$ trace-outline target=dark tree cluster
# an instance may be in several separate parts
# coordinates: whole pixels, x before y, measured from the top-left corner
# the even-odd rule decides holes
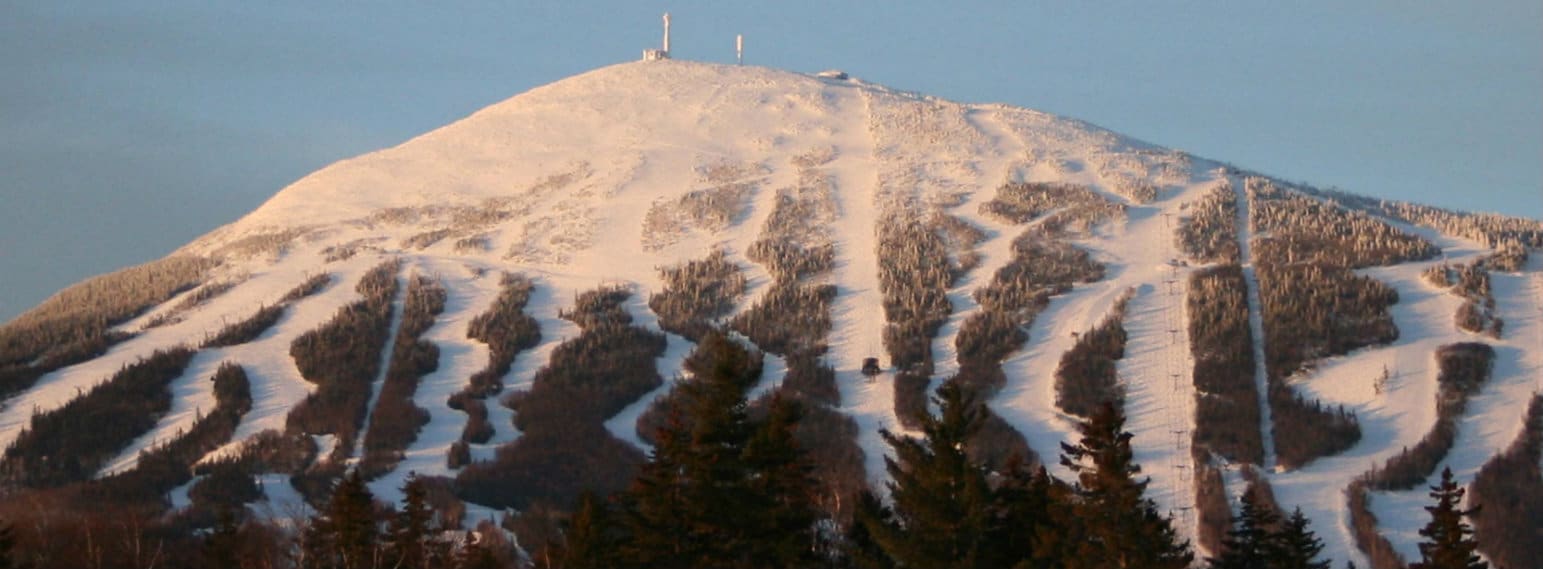
[[[633,401],[663,384],[655,368],[655,360],[666,351],[665,335],[632,325],[632,318],[622,306],[632,295],[626,288],[605,287],[579,294],[573,309],[561,312],[562,317],[580,325],[582,334],[555,347],[548,365],[536,373],[531,390],[512,394],[508,402],[516,412],[514,426],[523,432],[519,439],[498,449],[492,461],[471,463],[456,478],[457,494],[466,501],[492,506],[524,509],[540,499],[552,504],[570,504],[586,488],[606,493],[622,488],[644,458],[633,446],[613,437],[603,423]]]
[[[1275,444],[1281,464],[1294,469],[1316,458],[1342,452],[1360,439],[1359,426],[1353,415],[1340,409],[1324,409],[1319,402],[1301,397],[1287,384],[1290,376],[1306,370],[1319,358],[1345,354],[1355,349],[1392,342],[1399,335],[1388,308],[1399,300],[1395,290],[1377,280],[1357,275],[1349,269],[1319,264],[1259,265],[1258,275],[1266,344],[1265,349]]]
[[[716,250],[704,259],[688,261],[679,265],[659,269],[666,288],[649,298],[649,307],[658,316],[660,328],[696,342],[714,328],[716,321],[733,309],[737,300],[745,291],[746,280],[740,268],[727,258],[723,250]]]
[[[373,383],[380,372],[381,354],[389,339],[393,308],[399,287],[397,277],[401,262],[393,258],[373,268],[359,282],[356,289],[364,298],[339,309],[331,320],[319,328],[300,335],[291,345],[290,353],[303,377],[317,385],[317,389],[293,408],[287,417],[286,430],[309,435],[333,434],[337,440],[332,456],[323,458],[339,465],[352,453],[356,437],[365,420]]]
[[[1502,335],[1504,322],[1496,313],[1496,308],[1487,261],[1482,260],[1469,264],[1436,264],[1428,268],[1422,275],[1428,283],[1438,288],[1447,289],[1449,293],[1465,300],[1455,313],[1454,319],[1459,329],[1473,333],[1482,333],[1498,339]]]
[[[364,435],[363,454],[357,468],[367,478],[373,478],[390,471],[405,455],[405,450],[416,440],[419,430],[431,420],[428,411],[416,405],[413,398],[422,377],[438,368],[439,348],[432,343],[421,339],[444,309],[448,293],[440,283],[419,274],[410,281],[403,302],[403,312],[386,373]]]
[[[1237,237],[1238,227],[1237,193],[1231,184],[1224,180],[1208,191],[1204,197],[1188,205],[1189,213],[1183,220],[1177,232],[1178,245],[1188,256],[1202,263],[1236,264],[1241,262],[1240,248]]]
[[[1064,412],[1087,418],[1106,403],[1124,408],[1125,391],[1117,375],[1116,362],[1123,358],[1128,337],[1123,322],[1133,291],[1127,291],[1115,304],[1110,314],[1096,326],[1079,335],[1073,347],[1063,354],[1055,373],[1056,406]]]
[[[252,404],[249,381],[243,367],[228,362],[221,365],[211,378],[216,404],[214,409],[200,416],[188,430],[164,444],[142,451],[134,469],[101,479],[99,483],[102,494],[121,497],[144,496],[163,496],[174,489],[191,481],[197,471],[195,464],[206,455],[229,441]]]
[[[89,279],[65,289],[0,327],[0,397],[5,397],[29,388],[42,376],[55,370],[100,356],[111,346],[132,336],[112,328],[201,283],[219,262],[207,258],[177,255]]]
[[[1299,508],[1286,517],[1276,505],[1267,484],[1260,478],[1243,493],[1238,517],[1222,542],[1219,555],[1208,560],[1210,569],[1329,569],[1330,561],[1317,559],[1323,548],[1321,540],[1308,528],[1309,522]]]
[[[1195,445],[1207,452],[1213,452],[1233,462],[1260,464],[1263,459],[1260,410],[1253,337],[1249,322],[1246,282],[1242,269],[1237,265],[1222,265],[1196,271],[1191,276],[1186,298],[1189,322],[1188,331],[1192,355],[1194,359],[1193,380],[1196,390]]]
[[[55,487],[92,478],[105,463],[138,437],[151,430],[172,405],[169,384],[182,375],[195,352],[185,346],[160,351],[125,367],[108,379],[61,407],[33,415],[29,424],[6,450],[0,466],[7,487]]]
[[[1407,448],[1387,461],[1385,465],[1362,475],[1370,488],[1384,491],[1413,489],[1430,477],[1455,443],[1458,431],[1458,423],[1466,407],[1466,402],[1490,377],[1495,352],[1491,346],[1481,343],[1444,344],[1436,353],[1439,369],[1436,401],[1437,419],[1429,432],[1412,448]]]
[[[534,559],[567,569],[739,567],[749,568],[812,567],[828,559],[827,534],[821,531],[820,516],[814,505],[818,487],[806,452],[798,445],[794,430],[801,417],[801,406],[790,398],[776,397],[769,401],[761,419],[753,418],[744,395],[749,382],[743,371],[754,368],[754,354],[732,342],[714,342],[701,347],[710,371],[676,387],[683,393],[665,425],[655,435],[658,444],[626,488],[607,499],[592,494],[583,496],[559,541],[526,545]]]
[[[1386,222],[1356,210],[1351,210],[1280,187],[1262,178],[1250,178],[1247,183],[1252,231],[1264,235],[1257,239],[1252,248],[1255,264],[1294,264],[1308,262],[1350,268],[1388,265],[1434,258],[1440,254],[1440,249],[1426,239],[1400,231]]]
[[[1080,425],[1081,436],[1077,444],[1062,444],[1062,462],[1078,476],[1073,485],[1051,478],[1043,469],[1028,469],[1021,460],[1008,460],[1003,468],[993,469],[970,455],[969,448],[984,417],[984,408],[958,384],[949,383],[938,389],[939,416],[927,418],[919,438],[883,433],[895,455],[885,463],[893,481],[888,483],[889,504],[865,494],[856,523],[844,536],[841,559],[845,566],[871,568],[931,567],[944,568],[1085,568],[1112,567],[1187,568],[1193,559],[1188,544],[1180,541],[1169,519],[1159,514],[1145,491],[1148,481],[1139,477],[1140,467],[1133,462],[1129,433],[1123,430],[1124,416],[1116,407],[1107,404]]]
[[[473,318],[468,327],[467,337],[489,345],[489,364],[469,378],[467,387],[450,397],[447,404],[452,408],[467,413],[468,419],[460,438],[462,444],[456,446],[463,452],[468,452],[465,443],[486,443],[495,433],[495,427],[489,422],[486,399],[503,392],[502,378],[508,374],[517,355],[538,345],[541,338],[538,322],[524,311],[534,287],[528,279],[520,275],[505,273],[502,277],[501,290],[488,311]]]
[[[1191,446],[1191,452],[1195,469],[1195,506],[1197,518],[1197,541],[1206,551],[1217,552],[1222,551],[1222,541],[1234,521],[1222,469],[1217,466],[1209,452],[1198,446]]]
[[[230,324],[216,333],[206,338],[202,348],[228,347],[250,342],[257,339],[280,320],[290,305],[318,292],[331,282],[331,275],[321,274],[313,277],[285,294],[277,304],[262,306],[251,316],[244,320]]]
[[[1480,550],[1499,567],[1525,567],[1543,558],[1543,540],[1537,539],[1539,530],[1543,530],[1543,397],[1535,395],[1528,406],[1522,431],[1508,448],[1485,463],[1477,474],[1470,488],[1472,501],[1483,506],[1471,517],[1480,543]]]
[[[758,352],[735,345],[733,339],[719,331],[709,331],[701,339],[683,363],[685,377],[677,379],[669,391],[656,399],[638,418],[635,429],[639,437],[650,444],[658,444],[654,436],[672,420],[678,420],[679,410],[690,408],[700,402],[688,400],[701,390],[684,385],[700,378],[712,377],[718,380],[730,381],[743,392],[753,387],[760,378],[763,370],[764,357]],[[726,358],[723,354],[735,354],[734,358]]]
[[[1379,520],[1370,507],[1370,496],[1366,483],[1358,478],[1350,483],[1345,490],[1348,506],[1351,532],[1358,549],[1368,557],[1371,563],[1370,569],[1406,569],[1406,562],[1389,541],[1378,530]]]

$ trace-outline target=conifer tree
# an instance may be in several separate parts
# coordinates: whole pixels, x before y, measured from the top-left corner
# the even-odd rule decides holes
[[[986,562],[988,566],[1034,569],[1056,567],[1066,542],[1066,534],[1054,520],[1053,511],[1067,502],[1064,488],[1058,486],[1043,467],[1030,470],[1024,463],[1021,456],[1012,455],[1005,465],[993,497],[991,530],[986,537],[988,542]]]
[[[352,470],[340,481],[334,489],[326,510],[312,519],[302,534],[302,567],[306,569],[367,569],[376,567],[380,546],[379,530],[374,514],[373,496],[357,470]]]
[[[881,435],[894,451],[894,458],[886,457],[886,468],[892,480],[887,485],[893,505],[890,509],[892,517],[869,515],[863,517],[867,533],[898,567],[961,568],[986,566],[986,537],[992,530],[992,493],[985,469],[971,460],[966,451],[966,442],[981,428],[982,410],[956,382],[947,382],[939,389],[936,399],[940,407],[940,417],[924,417],[922,428],[925,437],[918,439],[881,431]]]
[[[1309,521],[1300,508],[1296,508],[1290,516],[1283,522],[1279,531],[1273,537],[1275,548],[1270,568],[1275,569],[1329,569],[1331,564],[1328,560],[1316,561],[1324,546],[1321,541],[1308,527]]]
[[[467,530],[453,560],[453,568],[458,569],[502,569],[496,555],[480,536],[474,530]]]
[[[564,569],[608,569],[620,566],[618,529],[608,506],[592,493],[586,492],[581,495],[578,507],[570,519],[566,531],[566,541],[562,555]]]
[[[1455,483],[1450,468],[1444,468],[1440,483],[1432,487],[1429,495],[1436,500],[1436,505],[1424,507],[1431,515],[1431,521],[1418,533],[1425,538],[1418,546],[1421,553],[1421,561],[1410,565],[1410,569],[1487,569],[1488,565],[1475,554],[1477,543],[1472,537],[1473,530],[1462,518],[1477,512],[1477,507],[1465,510],[1460,508],[1466,491]]]
[[[1134,463],[1130,444],[1131,434],[1123,430],[1125,419],[1122,410],[1107,402],[1090,418],[1080,425],[1081,438],[1077,445],[1062,444],[1061,463],[1077,474],[1075,511],[1080,527],[1074,544],[1076,551],[1065,559],[1067,568],[1118,568],[1183,569],[1194,559],[1187,542],[1180,542],[1169,520],[1157,513],[1155,502],[1143,495],[1149,480],[1136,480],[1141,468]]]
[[[433,509],[427,504],[427,491],[423,481],[411,472],[402,488],[403,502],[401,509],[392,519],[388,527],[389,539],[385,557],[387,566],[397,569],[427,569],[439,567],[445,562],[447,549],[443,541],[436,537],[431,526],[434,516]]]
[[[797,400],[778,394],[769,401],[767,416],[747,443],[743,457],[748,471],[749,495],[753,501],[747,513],[754,527],[750,527],[752,551],[749,556],[759,564],[772,567],[801,567],[813,564],[823,548],[816,530],[818,516],[814,504],[816,482],[812,476],[812,467],[795,439],[795,429],[803,411]]]
[[[238,567],[237,550],[239,543],[239,521],[234,510],[229,507],[220,507],[215,511],[216,521],[210,532],[203,540],[201,551],[202,563],[208,567]],[[3,558],[0,558],[0,569],[5,569],[9,567]]]
[[[1261,503],[1257,489],[1252,485],[1243,493],[1238,517],[1222,542],[1222,555],[1210,559],[1210,568],[1215,569],[1257,569],[1275,566],[1268,564],[1276,555],[1272,531],[1279,523],[1279,517],[1270,506]]]
[[[15,544],[15,535],[13,525],[0,519],[0,569],[11,569],[18,566],[13,560]]]

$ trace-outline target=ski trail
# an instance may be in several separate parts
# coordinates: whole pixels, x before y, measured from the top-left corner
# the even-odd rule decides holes
[[[1259,399],[1262,458],[1261,468],[1267,471],[1275,469],[1276,459],[1273,438],[1273,423],[1272,410],[1268,402],[1269,387],[1266,363],[1264,330],[1259,283],[1252,253],[1253,227],[1245,179],[1235,176],[1228,179],[1237,195],[1237,229],[1240,261],[1246,287],[1249,312],[1249,325],[1253,341],[1253,355],[1255,363],[1255,381]]]
[[[949,212],[986,232],[986,238],[973,249],[979,256],[979,265],[958,279],[946,294],[952,308],[949,316],[933,339],[931,349],[934,359],[933,389],[939,380],[956,375],[959,369],[957,338],[964,321],[980,309],[974,295],[978,289],[989,284],[998,270],[1013,260],[1012,243],[1017,234],[1014,227],[979,214],[981,206],[995,198],[996,187],[991,185],[1012,182],[1021,176],[1021,163],[1016,157],[1027,147],[1022,140],[987,109],[973,109],[966,117],[973,125],[995,141],[993,148],[1012,147],[993,158],[992,165],[982,169],[991,173],[981,176],[980,189],[972,193],[967,201]]]
[[[832,278],[839,291],[832,305],[832,328],[827,362],[835,369],[841,395],[842,411],[850,415],[858,426],[858,443],[865,455],[865,468],[870,481],[887,479],[884,467],[887,447],[879,433],[881,429],[893,429],[899,425],[893,410],[894,390],[889,377],[870,378],[861,374],[862,360],[867,357],[878,357],[883,348],[882,333],[885,322],[878,274],[877,249],[877,212],[878,168],[874,142],[866,124],[871,114],[869,98],[857,88],[827,87],[827,93],[837,99],[838,115],[846,120],[839,131],[838,155],[827,168],[834,178],[839,214],[833,226],[837,247]]]
[[[564,299],[576,298],[579,288],[564,286],[554,279],[527,274],[533,285],[524,311],[537,321],[542,338],[535,347],[517,354],[508,374],[503,379],[504,390],[497,396],[487,399],[488,419],[494,428],[494,436],[486,443],[469,445],[472,461],[491,460],[499,447],[517,440],[521,434],[514,424],[514,411],[503,402],[509,394],[530,389],[533,385],[536,374],[549,363],[553,352],[561,343],[578,336],[582,331],[576,324],[560,317]]]
[[[372,421],[374,412],[389,372],[405,312],[407,300],[407,289],[414,278],[410,275],[405,277],[400,273],[396,275],[397,293],[391,305],[391,319],[385,345],[381,351],[379,369],[375,378],[371,381],[370,393],[362,425],[357,431],[354,446],[348,459],[348,464],[355,465],[362,459],[364,452],[364,443]],[[324,457],[331,453],[323,453],[320,457]]]
[[[1526,409],[1543,373],[1543,354],[1536,350],[1538,339],[1543,337],[1542,308],[1530,291],[1527,276],[1494,272],[1491,277],[1497,313],[1505,315],[1505,333],[1502,339],[1469,337],[1473,341],[1482,341],[1495,347],[1495,358],[1490,379],[1469,399],[1465,413],[1458,420],[1457,438],[1447,455],[1423,483],[1410,490],[1372,493],[1372,509],[1379,519],[1379,529],[1406,559],[1419,559],[1418,543],[1424,538],[1417,533],[1429,519],[1424,515],[1407,515],[1429,505],[1428,487],[1437,484],[1442,468],[1450,468],[1459,484],[1469,484],[1484,464],[1509,446],[1522,429]],[[1535,255],[1528,265],[1535,271],[1539,260]],[[1426,406],[1436,405],[1433,399]]]
[[[616,439],[628,442],[646,453],[652,451],[652,446],[640,437],[637,428],[637,420],[657,399],[667,393],[678,382],[684,379],[684,362],[696,345],[683,337],[663,330],[659,327],[657,317],[647,305],[647,295],[641,292],[632,296],[625,307],[634,320],[633,325],[653,331],[659,331],[665,335],[667,344],[665,353],[655,360],[656,371],[663,381],[661,385],[627,406],[615,415],[605,421],[604,425]]]
[[[151,430],[137,438],[114,458],[105,463],[96,476],[100,478],[132,470],[137,466],[142,452],[149,451],[179,438],[196,423],[199,418],[214,410],[217,403],[213,394],[212,377],[221,365],[228,361],[223,349],[206,349],[195,354],[182,375],[173,381],[168,387],[171,394],[171,406]]]
[[[393,470],[370,483],[371,491],[379,498],[393,502],[401,501],[400,490],[411,472],[421,476],[454,476],[447,463],[448,450],[458,440],[466,422],[466,415],[448,407],[448,398],[462,389],[470,377],[487,365],[491,349],[486,344],[468,337],[467,332],[471,321],[489,309],[501,291],[498,281],[499,273],[489,272],[480,277],[440,278],[447,289],[446,307],[422,338],[434,344],[439,350],[438,368],[421,378],[412,399],[415,405],[429,412],[429,421],[419,429],[416,439],[405,452],[403,458]],[[513,426],[495,424],[495,430],[507,430]],[[486,401],[490,405],[497,405],[497,401]]]

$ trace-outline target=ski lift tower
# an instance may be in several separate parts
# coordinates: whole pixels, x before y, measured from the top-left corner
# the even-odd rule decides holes
[[[670,15],[666,12],[663,16],[663,21],[664,31],[662,49],[646,49],[643,53],[643,60],[648,61],[665,60],[670,59]]]

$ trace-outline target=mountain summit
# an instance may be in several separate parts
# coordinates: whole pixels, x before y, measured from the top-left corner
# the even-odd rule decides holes
[[[1526,409],[1543,376],[1543,280],[1529,252],[1543,246],[1539,222],[1378,200],[1291,184],[1040,112],[998,104],[960,104],[846,77],[663,59],[610,66],[528,91],[400,145],[329,165],[285,188],[255,211],[157,261],[76,284],[0,328],[0,472],[13,495],[104,486],[162,507],[196,509],[218,503],[318,504],[346,469],[358,469],[377,496],[395,498],[410,472],[436,483],[442,499],[481,517],[540,504],[571,504],[582,490],[614,491],[627,483],[683,396],[671,387],[704,372],[706,347],[732,341],[756,354],[745,388],[752,401],[780,393],[806,403],[799,431],[833,519],[849,520],[858,491],[885,479],[885,432],[915,434],[939,385],[952,381],[987,408],[969,455],[994,469],[1020,457],[1069,482],[1075,477],[1054,458],[1100,405],[1121,405],[1150,497],[1203,552],[1216,552],[1231,515],[1229,501],[1254,479],[1287,511],[1300,506],[1337,560],[1416,554],[1419,505],[1439,463],[1476,487],[1469,496],[1494,498],[1504,479],[1496,466],[1540,436]],[[1478,521],[1480,544],[1530,504],[1528,495]]]

